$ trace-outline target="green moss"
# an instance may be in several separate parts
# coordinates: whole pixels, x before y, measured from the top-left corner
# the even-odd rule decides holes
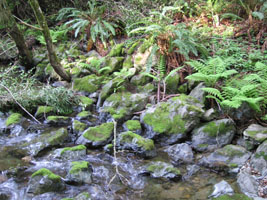
[[[67,129],[63,128],[61,128],[58,130],[51,136],[47,139],[48,143],[52,145],[60,144],[61,142],[65,140],[65,139],[68,135]]]
[[[240,148],[243,148],[238,146],[232,145],[227,145],[221,149],[219,149],[218,148],[217,153],[221,155],[233,157],[238,156],[242,156],[246,153]]]
[[[75,199],[79,200],[82,199],[80,200],[85,200],[86,199],[87,200],[90,198],[90,194],[88,192],[84,192],[80,194],[75,197]],[[84,198],[85,198],[85,199],[84,199]]]
[[[82,118],[85,117],[91,116],[89,115],[92,114],[88,111],[83,111],[79,113],[78,114],[77,116]]]
[[[113,148],[113,144],[109,144],[107,145],[106,146],[107,149],[112,149]]]
[[[62,198],[64,199],[60,199],[63,200],[75,200],[72,198]]]
[[[255,156],[258,160],[260,157],[263,157],[264,160],[267,161],[267,153],[263,151],[259,151],[261,152],[257,152],[255,155]]]
[[[73,129],[76,131],[80,132],[84,131],[87,125],[86,124],[81,122],[77,120],[74,120],[73,125]]]
[[[139,44],[141,41],[140,40],[134,43],[133,44],[129,49],[127,53],[128,55],[132,55],[136,48]]]
[[[198,147],[201,148],[206,148],[210,145],[206,144],[199,144]]]
[[[153,165],[149,165],[146,169],[148,172],[153,173],[156,171],[160,171],[160,170],[164,169],[165,166],[160,164],[151,164]],[[174,167],[168,167],[164,170],[169,173],[173,173],[177,175],[180,175],[181,173],[179,169]]]
[[[229,195],[223,195],[219,197],[211,199],[214,200],[252,200],[252,198],[250,198],[243,194],[235,194],[231,196]]]
[[[62,154],[60,155],[64,154],[64,152],[69,151],[79,151],[84,150],[87,148],[83,145],[77,145],[79,146],[70,147],[66,147],[62,150],[60,154]]]
[[[48,116],[47,119],[47,121],[52,121],[57,122],[63,120],[68,120],[69,118],[70,117],[62,116]]]
[[[74,174],[87,169],[89,168],[89,163],[86,161],[76,161],[71,163],[71,168],[69,172],[70,174]]]
[[[179,169],[173,167],[170,167],[166,168],[166,171],[170,173],[173,173],[177,175],[181,175],[181,173]]]
[[[225,123],[221,123],[218,125],[213,121],[214,122],[210,122],[206,124],[204,129],[203,130],[206,134],[207,132],[209,136],[212,137],[217,137],[215,136],[220,135],[226,133],[229,129],[230,128],[225,126],[227,125]]]
[[[111,137],[111,135],[113,132],[114,127],[113,123],[105,123],[99,126],[93,127],[89,127],[91,128],[87,129],[83,135],[83,137],[91,141],[102,141],[106,140]]]
[[[6,125],[7,126],[19,123],[22,117],[23,116],[19,113],[14,113],[10,115],[7,119],[5,123]]]
[[[93,75],[86,76],[82,78],[78,78],[74,79],[74,87],[73,85],[74,90],[80,91],[84,91],[87,92],[92,93],[98,90],[100,84],[102,79],[93,74]]]
[[[129,69],[133,67],[133,64],[132,59],[130,56],[126,58],[123,63],[123,68]]]
[[[247,135],[248,135],[254,139],[259,142],[264,142],[262,141],[266,140],[267,136],[267,130],[263,131],[246,131]]]
[[[170,104],[166,103],[161,103],[160,106],[157,107],[153,113],[148,113],[144,116],[143,121],[147,124],[151,126],[152,126],[154,132],[156,132],[160,134],[164,133],[167,134],[172,134],[185,133],[185,123],[178,114],[171,119],[169,109]]]
[[[79,104],[86,109],[90,107],[94,102],[91,98],[84,96],[80,96],[79,98],[81,103]]]
[[[54,108],[50,106],[38,106],[38,108],[35,115],[37,117],[44,114],[51,112],[55,111],[54,110]]]
[[[139,121],[137,120],[129,120],[125,123],[126,125],[126,126],[130,132],[131,131],[136,130],[140,130],[141,129],[141,125]]]
[[[46,176],[51,180],[56,181],[60,181],[61,179],[61,177],[53,173],[49,170],[45,168],[42,168],[32,174],[31,178],[32,176],[32,178],[38,176]]]
[[[112,57],[121,56],[124,52],[124,48],[123,50],[124,44],[125,43],[120,43],[122,44],[118,44],[113,47],[109,53],[108,56]]]
[[[238,167],[238,164],[234,163],[231,163],[227,165],[231,168],[235,168]]]
[[[143,137],[134,133],[130,131],[127,132],[121,134],[121,136],[122,139],[121,140],[122,143],[132,143],[134,139],[135,141],[138,146],[139,147],[144,149],[148,151],[151,150],[153,150],[155,148],[154,145],[154,141],[150,139],[143,138]]]

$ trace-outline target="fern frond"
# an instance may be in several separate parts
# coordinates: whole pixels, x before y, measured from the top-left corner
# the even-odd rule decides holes
[[[206,65],[198,61],[194,60],[191,61],[189,61],[185,63],[189,65],[196,70],[198,72],[200,72],[204,74],[206,71]]]
[[[166,72],[166,59],[165,55],[162,55],[161,53],[158,66],[158,70],[160,73],[160,77],[163,78]]]
[[[236,109],[241,106],[242,102],[243,101],[235,100],[225,100],[221,102],[221,105],[224,106],[232,108],[236,108]]]
[[[218,89],[212,88],[202,88],[202,90],[211,95],[217,98],[219,98],[220,101],[224,100],[224,99],[221,93]]]

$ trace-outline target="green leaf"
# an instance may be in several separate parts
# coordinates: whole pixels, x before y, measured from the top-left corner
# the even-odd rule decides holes
[[[261,20],[265,19],[264,18],[264,13],[255,11],[256,12],[252,12],[252,16]]]

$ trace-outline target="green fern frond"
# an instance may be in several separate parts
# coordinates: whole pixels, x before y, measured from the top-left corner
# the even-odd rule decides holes
[[[203,88],[201,89],[210,95],[214,96],[215,97],[220,99],[220,101],[224,100],[224,99],[221,93],[218,89],[212,88]]]
[[[198,61],[194,60],[191,61],[189,61],[185,63],[189,65],[198,72],[203,73],[203,75],[206,71],[206,65]]]
[[[236,109],[240,107],[242,103],[242,101],[236,100],[225,100],[221,102],[221,105],[224,106],[232,108],[236,108]]]

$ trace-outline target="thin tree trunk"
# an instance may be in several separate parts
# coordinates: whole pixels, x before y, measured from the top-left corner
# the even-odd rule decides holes
[[[12,38],[15,42],[16,46],[18,49],[19,53],[19,57],[23,66],[25,66],[26,70],[29,70],[33,68],[34,67],[34,63],[32,54],[30,50],[28,48],[24,39],[23,35],[18,27],[14,18],[9,9],[7,5],[6,0],[0,0],[0,23],[1,27],[4,27],[9,33]]]
[[[29,2],[33,10],[38,23],[42,29],[43,34],[45,39],[48,52],[49,60],[56,73],[62,78],[65,80],[70,82],[71,81],[71,77],[64,69],[60,63],[55,52],[50,33],[45,17],[41,9],[37,0],[29,0]]]

